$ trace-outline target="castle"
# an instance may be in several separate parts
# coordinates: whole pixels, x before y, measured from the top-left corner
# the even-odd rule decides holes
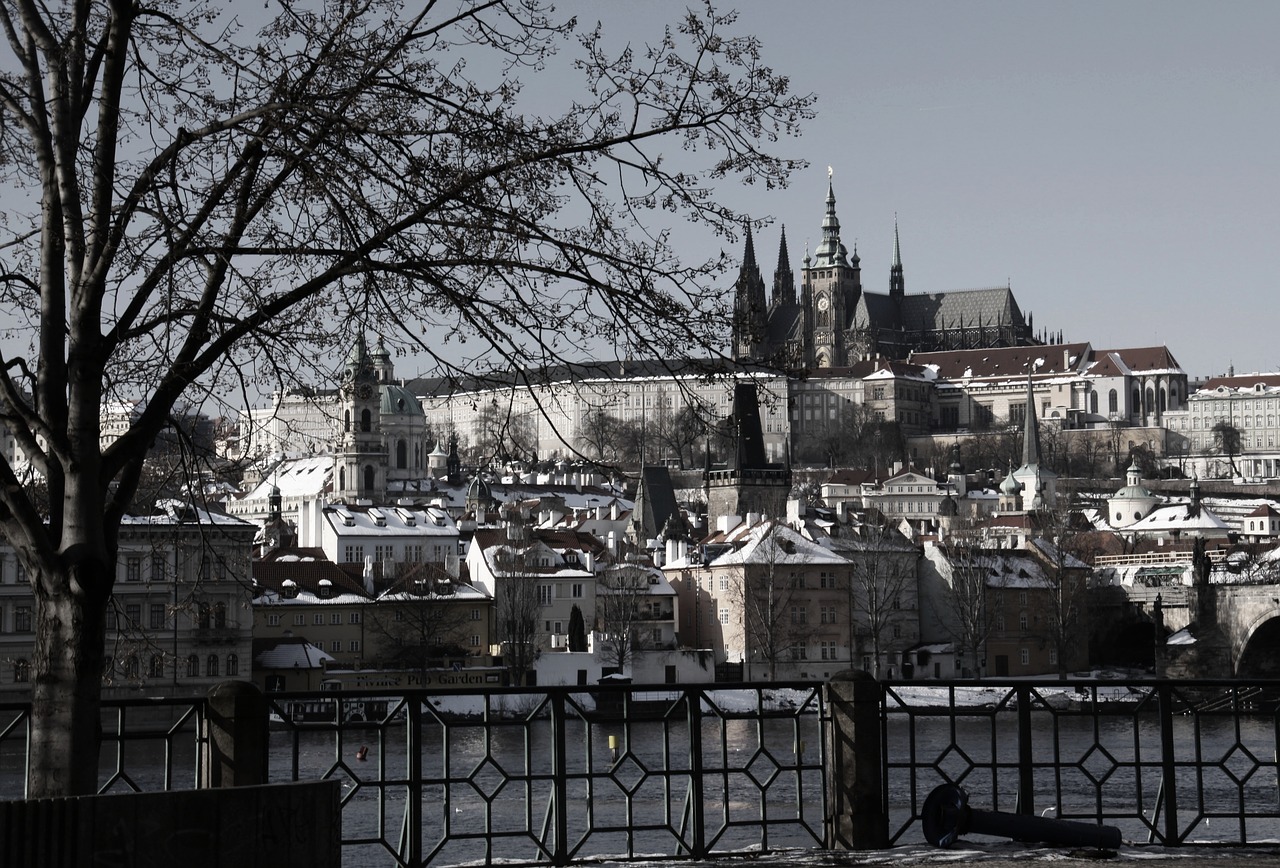
[[[755,253],[753,237],[748,228],[743,259],[736,284],[732,328],[732,350],[735,360],[766,363],[784,369],[845,367],[871,358],[906,359],[912,352],[1026,346],[1044,343],[1033,336],[1031,317],[1025,317],[1009,287],[914,294],[907,294],[897,224],[887,294],[863,290],[858,252],[850,253],[842,242],[833,186],[829,178],[821,242],[811,256],[806,249],[798,299],[783,227],[772,293],[768,298]]]

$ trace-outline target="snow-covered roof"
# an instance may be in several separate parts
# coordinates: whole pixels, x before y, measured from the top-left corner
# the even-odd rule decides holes
[[[322,669],[328,662],[332,662],[336,659],[317,646],[295,637],[279,639],[260,639],[254,641],[254,668],[258,670],[273,669]]]

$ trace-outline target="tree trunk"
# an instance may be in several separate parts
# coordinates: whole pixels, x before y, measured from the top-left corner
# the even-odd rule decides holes
[[[66,575],[47,580],[41,575],[32,578],[66,590],[49,600],[37,597],[33,667],[32,718],[27,794],[28,798],[91,794],[97,793],[100,726],[100,706],[104,657],[106,596],[100,598],[93,591],[110,585],[109,577],[105,582],[103,562],[90,562],[68,567]]]

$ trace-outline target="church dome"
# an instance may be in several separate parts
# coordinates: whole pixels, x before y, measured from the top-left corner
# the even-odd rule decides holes
[[[403,387],[393,384],[384,384],[380,386],[381,400],[380,412],[384,415],[406,415],[423,416],[424,412],[419,400]]]
[[[1000,486],[1001,493],[1008,495],[1016,495],[1022,490],[1022,486],[1011,472],[1009,473],[1002,482]]]

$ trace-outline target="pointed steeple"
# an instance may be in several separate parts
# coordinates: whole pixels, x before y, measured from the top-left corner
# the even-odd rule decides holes
[[[1040,463],[1040,443],[1038,429],[1038,422],[1035,410],[1032,382],[1032,372],[1035,364],[1028,367],[1025,425],[1024,430],[1022,462],[1024,468],[1037,467]]]
[[[744,226],[746,236],[744,253],[735,289],[734,316],[732,327],[732,352],[735,358],[744,360],[757,359],[762,353],[767,323],[767,307],[764,284],[756,259],[751,225],[747,221]]]
[[[821,268],[837,265],[848,266],[847,250],[840,240],[840,225],[836,212],[836,201],[833,190],[832,171],[829,166],[829,175],[828,194],[826,198],[826,208],[822,225],[823,238],[814,255],[814,266]]]
[[[778,260],[774,275],[773,292],[771,301],[773,305],[795,304],[795,277],[789,261],[784,224],[781,233]]]
[[[891,268],[889,295],[894,298],[901,298],[905,291],[905,284],[901,257],[898,222],[895,214],[893,257]]]

